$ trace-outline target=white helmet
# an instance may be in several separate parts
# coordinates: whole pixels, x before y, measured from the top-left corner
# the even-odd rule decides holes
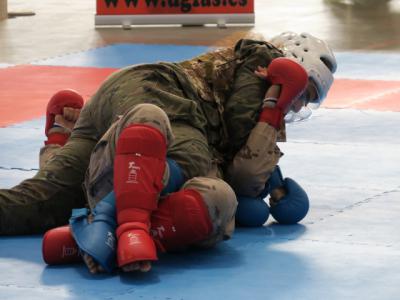
[[[337,66],[336,60],[334,55],[327,43],[307,33],[298,34],[293,32],[285,32],[269,40],[273,45],[282,50],[285,56],[296,60],[304,67],[308,74],[310,83],[314,85],[316,90],[317,95],[315,99],[308,99],[310,104],[317,109],[326,96],[333,82],[333,74],[336,70]]]

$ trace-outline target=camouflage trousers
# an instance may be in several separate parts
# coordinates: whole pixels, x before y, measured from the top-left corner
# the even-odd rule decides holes
[[[113,189],[113,164],[116,142],[121,131],[127,126],[133,123],[145,124],[159,129],[165,135],[168,145],[167,156],[176,161],[181,168],[184,175],[188,180],[182,188],[192,188],[198,190],[203,197],[213,224],[213,231],[210,237],[201,243],[202,246],[211,246],[220,240],[228,238],[232,235],[234,228],[234,217],[237,203],[235,194],[228,184],[217,178],[212,165],[212,155],[209,150],[206,138],[199,130],[182,122],[169,122],[168,118],[164,111],[152,104],[139,104],[129,111],[113,124],[98,142],[72,136],[66,145],[61,148],[52,148],[57,152],[50,155],[46,154],[50,158],[35,176],[8,190],[0,190],[0,234],[25,234],[40,233],[54,227],[66,224],[70,216],[72,208],[81,207],[88,203],[91,208],[101,199]],[[166,168],[164,176],[164,182],[168,181],[170,169]]]

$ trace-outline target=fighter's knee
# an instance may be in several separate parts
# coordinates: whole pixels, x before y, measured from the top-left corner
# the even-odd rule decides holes
[[[215,203],[216,201],[221,202],[227,205],[231,205],[236,207],[237,201],[235,193],[231,187],[223,180],[218,178],[204,177],[194,177],[185,183],[182,188],[185,189],[194,189],[198,191],[203,197],[206,202]]]
[[[160,201],[158,209],[153,213],[151,223],[151,229],[153,237],[162,245],[165,250],[171,251],[183,249],[207,238],[212,233],[213,228],[206,204],[204,202],[200,193],[192,189],[184,189],[177,192],[170,194],[165,198]]]
[[[208,209],[209,214],[213,225],[213,233],[198,245],[208,247],[214,245],[219,241],[230,238],[232,236],[234,229],[234,221],[237,204],[237,198],[232,188],[224,181],[217,178],[199,177],[195,177],[185,183],[182,189],[193,189],[199,192]]]
[[[168,118],[165,112],[159,107],[153,104],[147,103],[143,103],[137,105],[131,110],[132,114],[138,115],[142,118],[147,116],[148,118],[163,119],[168,119]]]
[[[160,131],[166,138],[169,145],[172,142],[173,136],[171,127],[169,119],[167,115],[164,110],[157,106],[153,104],[146,103],[142,103],[137,105],[126,113],[121,120],[120,131],[124,128],[130,125],[139,123],[154,127]]]

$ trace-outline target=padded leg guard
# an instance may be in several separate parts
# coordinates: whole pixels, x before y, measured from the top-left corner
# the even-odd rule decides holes
[[[46,263],[50,265],[67,264],[74,263],[82,261],[81,257],[79,254],[79,249],[70,231],[69,226],[63,226],[61,227],[55,228],[48,231],[45,234],[42,241],[42,253],[43,259]]]
[[[89,255],[108,272],[112,272],[116,265],[116,242],[115,231],[116,225],[115,216],[114,193],[111,192],[95,206],[92,212],[92,219],[89,223],[87,209],[74,209],[70,221],[70,225],[73,236],[81,251],[85,252]]]
[[[92,213],[92,222],[88,222],[88,209],[75,209],[70,220],[70,226],[63,226],[47,231],[43,239],[42,246],[43,259],[46,263],[51,265],[60,264],[67,264],[82,261],[81,257],[79,253],[82,251],[88,254],[107,271],[110,272],[115,268],[115,246],[116,242],[115,233],[116,224],[115,219],[115,200],[114,193],[112,192],[103,199],[96,206]]]
[[[157,241],[162,250],[172,251],[181,250],[188,246],[205,239],[211,234],[213,228],[207,208],[200,193],[192,189],[185,189],[171,194],[160,202],[158,210],[154,212],[151,219],[152,223],[151,230],[153,236]]]
[[[116,197],[117,219],[119,226],[117,230],[118,246],[117,257],[119,267],[138,261],[151,260],[157,260],[156,249],[155,245],[149,234],[150,224],[150,216],[152,212],[157,209],[157,204],[159,195],[163,188],[162,180],[165,169],[167,145],[165,138],[159,130],[153,127],[141,124],[134,124],[124,129],[121,133],[118,140],[116,148],[116,154],[114,164],[114,189]]]

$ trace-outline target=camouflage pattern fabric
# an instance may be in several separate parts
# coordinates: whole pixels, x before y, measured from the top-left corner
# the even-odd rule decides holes
[[[183,148],[189,146],[200,154],[182,162],[181,167],[188,178],[205,175],[212,164],[217,164],[223,171],[229,165],[237,151],[243,146],[257,121],[262,102],[268,83],[255,76],[254,71],[258,65],[267,66],[273,58],[283,56],[280,51],[266,42],[250,40],[240,40],[235,47],[213,51],[185,62],[149,64],[127,67],[111,75],[102,85],[93,97],[84,107],[68,142],[45,166],[34,178],[26,180],[14,188],[0,191],[0,234],[19,234],[38,233],[67,222],[72,208],[84,206],[85,200],[81,186],[90,158],[91,153],[96,144],[119,117],[139,104],[148,103],[158,106],[166,113],[171,123],[176,138],[175,144],[171,146],[171,157],[178,160],[179,155],[188,152]],[[198,138],[191,142],[193,131]]]
[[[258,122],[251,132],[245,144],[235,156],[233,161],[226,170],[225,178],[235,191],[237,195],[240,195],[250,197],[258,197],[265,188],[265,184],[274,170],[282,154],[276,143],[277,137],[277,131],[267,123]]]
[[[11,189],[4,189],[0,190],[0,233],[4,235],[29,234],[41,233],[47,230],[67,223],[73,208],[85,206],[85,200],[83,192],[82,185],[86,168],[89,162],[90,154],[96,142],[92,140],[75,137],[71,137],[66,145],[60,149],[56,155],[46,163],[44,167],[32,178],[24,181]]]

